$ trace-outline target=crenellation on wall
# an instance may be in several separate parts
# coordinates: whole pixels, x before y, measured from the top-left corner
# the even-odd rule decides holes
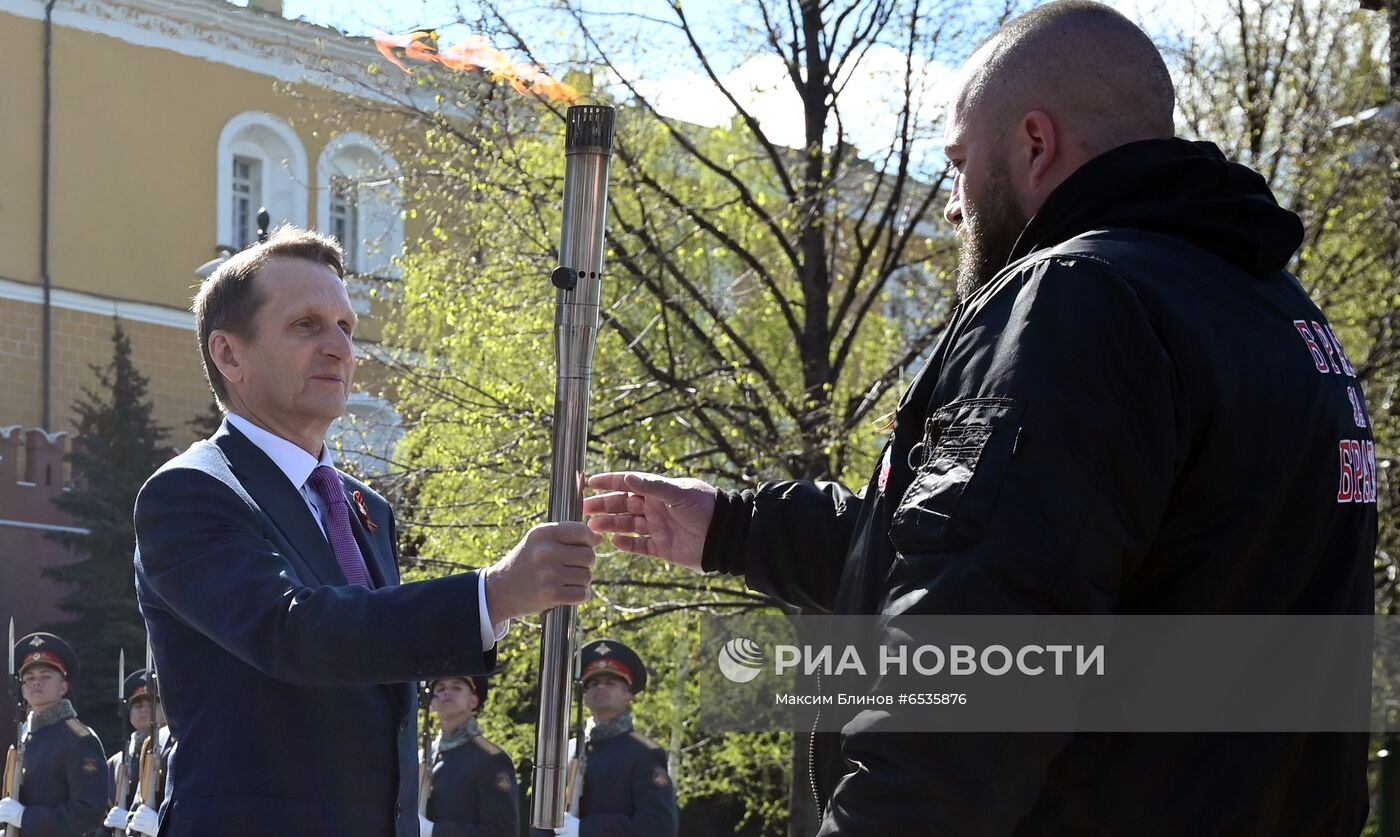
[[[71,434],[17,426],[0,427],[0,519],[45,525],[72,526],[72,519],[54,506],[53,500],[70,489],[68,476],[72,470],[65,458],[72,442]]]

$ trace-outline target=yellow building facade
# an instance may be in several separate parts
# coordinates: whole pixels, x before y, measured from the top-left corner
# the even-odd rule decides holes
[[[43,439],[46,447],[74,429],[73,402],[98,383],[91,367],[111,363],[114,316],[131,339],[134,364],[150,380],[149,397],[173,447],[181,449],[197,437],[188,422],[209,412],[213,400],[201,369],[190,304],[202,265],[255,239],[258,207],[267,207],[274,225],[289,222],[333,233],[346,244],[352,270],[351,293],[371,339],[376,333],[369,290],[391,286],[406,238],[396,159],[365,132],[347,129],[375,89],[368,68],[379,57],[372,44],[317,25],[282,18],[279,0],[254,0],[248,8],[207,0],[0,0],[0,103],[0,380],[0,437]],[[14,615],[22,625],[45,623],[58,616],[47,603],[3,580],[17,578],[15,562],[58,561],[18,547],[20,535],[71,524],[23,497],[60,491],[67,476],[48,467],[41,476],[20,464],[0,495],[0,582],[0,617]],[[392,404],[362,389],[351,398],[352,442],[386,455],[397,433]],[[362,366],[359,377],[383,381],[384,375]],[[289,96],[292,87],[312,94]]]
[[[352,264],[358,273],[390,278],[404,239],[394,160],[366,134],[329,128],[278,83],[324,84],[332,102],[336,85],[368,78],[365,68],[378,57],[372,45],[323,27],[280,17],[280,3],[261,0],[247,9],[217,0],[59,0],[48,15],[43,0],[0,0],[0,43],[10,70],[0,74],[0,100],[6,103],[0,140],[0,408],[0,425],[70,429],[72,401],[94,380],[88,365],[110,361],[113,315],[131,335],[138,367],[151,378],[156,414],[180,446],[192,439],[184,424],[210,404],[188,310],[198,267],[225,250],[245,245],[256,233],[256,210],[265,204],[275,225],[287,221],[353,237]],[[48,375],[45,360],[45,297],[48,301]],[[346,113],[359,106],[345,95]],[[363,293],[374,281],[356,283]]]

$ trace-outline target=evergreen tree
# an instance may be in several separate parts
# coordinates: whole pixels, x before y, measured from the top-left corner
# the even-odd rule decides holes
[[[145,664],[146,631],[136,603],[132,560],[135,544],[133,513],[136,495],[146,479],[170,456],[163,444],[167,431],[154,422],[153,407],[147,397],[148,380],[133,365],[131,345],[118,320],[114,318],[112,362],[105,368],[91,366],[100,384],[94,389],[86,388],[74,405],[78,438],[66,458],[72,465],[74,486],[53,502],[87,533],[55,533],[50,536],[81,557],[75,562],[44,570],[47,576],[69,587],[59,606],[70,617],[51,628],[73,646],[81,661],[81,681],[72,696],[81,718],[96,729],[108,751],[116,749],[128,731],[116,698],[119,650],[125,649],[128,672]]]
[[[205,439],[211,437],[221,426],[225,418],[225,414],[216,401],[211,400],[208,409],[203,413],[198,414],[185,424],[195,434],[198,439]]]

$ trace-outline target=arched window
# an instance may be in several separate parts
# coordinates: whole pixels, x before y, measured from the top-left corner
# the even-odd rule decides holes
[[[217,246],[237,250],[254,241],[257,233],[256,215],[260,207],[267,207],[273,228],[287,221],[304,227],[307,223],[308,191],[307,154],[296,133],[281,119],[268,113],[244,112],[230,119],[221,132],[217,154]]]
[[[352,132],[339,135],[329,142],[319,156],[317,167],[317,228],[335,236],[346,250],[349,272],[387,278],[399,276],[395,261],[401,254],[404,240],[400,169],[395,159],[366,135]]]

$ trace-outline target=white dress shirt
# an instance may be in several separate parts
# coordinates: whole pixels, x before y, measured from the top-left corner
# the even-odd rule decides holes
[[[329,446],[323,444],[319,460],[295,444],[266,430],[230,411],[227,415],[228,422],[270,458],[300,493],[314,520],[326,535],[324,502],[309,482],[312,471],[321,465],[334,466]],[[478,597],[482,650],[487,651],[508,632],[509,620],[494,626],[487,607],[484,578],[478,575]]]

